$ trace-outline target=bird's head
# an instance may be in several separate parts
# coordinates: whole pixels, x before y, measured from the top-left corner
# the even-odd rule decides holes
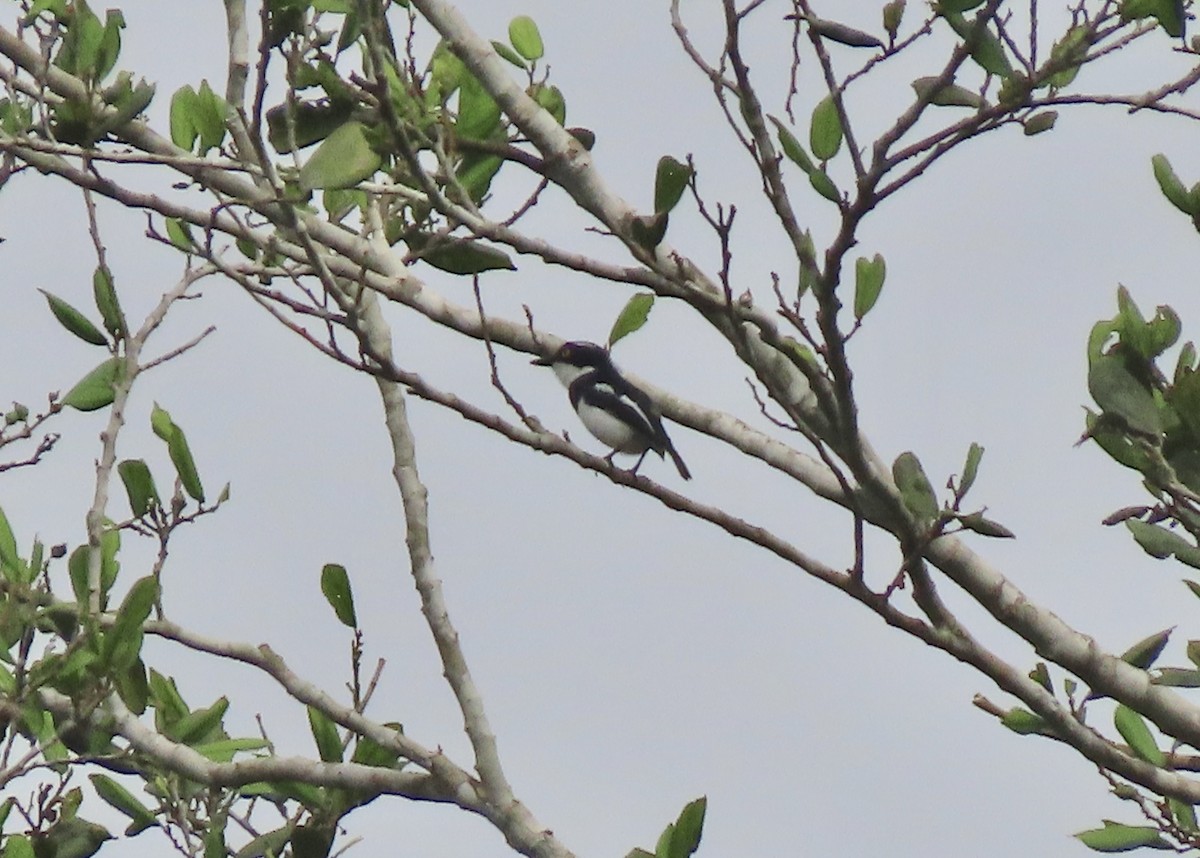
[[[585,373],[595,371],[605,374],[614,372],[612,362],[606,349],[594,343],[583,341],[566,342],[551,355],[533,360],[532,364],[551,367],[564,385],[569,386],[572,381]]]

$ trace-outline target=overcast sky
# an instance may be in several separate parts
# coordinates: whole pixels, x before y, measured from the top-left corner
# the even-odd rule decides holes
[[[896,633],[848,599],[763,553],[558,459],[513,446],[424,402],[411,403],[420,465],[430,491],[433,547],[448,600],[518,797],[579,856],[614,856],[653,842],[688,799],[710,797],[702,855],[1084,855],[1069,835],[1109,817],[1139,823],[1086,761],[1051,742],[1012,735],[970,704],[975,692],[1012,703],[969,669]],[[1116,285],[1125,284],[1146,313],[1167,302],[1183,315],[1186,337],[1200,326],[1197,234],[1158,194],[1149,156],[1165,151],[1186,183],[1200,177],[1195,128],[1183,121],[1083,107],[1063,112],[1053,132],[1029,139],[1007,128],[950,155],[866,222],[857,253],[885,255],[889,274],[881,301],[851,345],[865,429],[885,458],[913,449],[939,487],[975,440],[988,448],[973,497],[1019,538],[975,545],[1022,589],[1113,652],[1162,627],[1182,624],[1165,661],[1180,664],[1195,604],[1178,581],[1183,570],[1147,559],[1123,531],[1098,524],[1112,509],[1144,499],[1138,481],[1091,447],[1072,448],[1082,429],[1086,337],[1094,321],[1114,315]],[[351,573],[370,657],[388,661],[371,713],[465,763],[469,755],[406,569],[403,526],[374,384],[321,360],[228,283],[209,281],[200,300],[177,307],[150,352],[166,351],[213,323],[219,330],[196,351],[148,376],[134,398],[121,456],[146,458],[165,475],[168,461],[147,424],[156,399],[184,426],[209,491],[231,481],[233,501],[217,515],[180,533],[166,572],[166,607],[172,619],[209,635],[274,646],[300,672],[336,694],[346,681],[349,639],[318,592],[321,564],[343,562]],[[568,123],[596,131],[596,164],[620,195],[649,210],[656,159],[693,153],[708,200],[738,204],[734,281],[769,303],[770,272],[794,270],[742,152],[722,125],[708,85],[677,47],[664,3],[474,2],[459,6],[483,36],[503,39],[511,16],[530,13],[541,27],[553,76],[568,98]],[[36,287],[87,306],[93,266],[77,192],[28,174],[5,187],[0,213],[5,398],[36,404],[48,389],[67,389],[99,356],[57,328]],[[675,425],[671,434],[696,478],[684,490],[767,526],[834,566],[850,562],[850,522],[776,474]],[[766,428],[727,347],[685,310],[659,302],[647,327],[616,349],[620,364],[668,389]],[[190,4],[185,25],[175,4],[127,2],[123,66],[159,82],[152,117],[162,129],[170,92],[204,77],[223,88],[224,29],[220,3]],[[0,497],[21,541],[80,542],[102,416],[66,414],[57,426],[65,440],[43,467],[4,474]],[[601,340],[630,290],[518,259],[519,270],[484,278],[489,311],[518,318],[528,303],[539,326],[564,337]],[[356,855],[503,856],[511,853],[490,827],[455,809],[382,799],[348,819]],[[148,650],[196,707],[228,693],[230,731],[252,736],[260,712],[282,753],[313,753],[303,711],[248,671],[212,665],[155,642]],[[179,277],[180,259],[142,240],[145,218],[103,207],[102,226],[126,312],[143,314]],[[489,394],[484,350],[393,313],[399,360],[436,384]],[[594,451],[553,375],[518,355],[501,355],[506,383],[531,411]],[[904,107],[912,78],[937,72],[945,38],[850,97],[869,135]],[[1186,68],[1157,33],[1106,72],[1084,72],[1081,87],[1131,89]],[[787,86],[783,4],[761,11],[761,51],[748,53],[769,104]],[[620,258],[551,192],[530,221],[552,239]],[[946,586],[944,592],[986,644],[1029,668],[1035,656]],[[718,260],[713,236],[681,210],[667,240],[705,266]],[[829,207],[792,174],[819,246],[832,236]],[[878,33],[876,1],[846,0],[817,8]],[[698,39],[712,48],[716,3],[684,3]],[[467,283],[424,268],[430,286],[464,305],[472,301]],[[868,563],[881,580],[899,561],[888,542],[872,540]],[[150,547],[126,538],[124,574],[145,575]],[[645,472],[678,486],[673,468],[652,458]],[[801,97],[816,94],[816,64],[805,61]],[[132,842],[146,854],[163,854],[150,832]],[[833,49],[843,70],[858,57]]]

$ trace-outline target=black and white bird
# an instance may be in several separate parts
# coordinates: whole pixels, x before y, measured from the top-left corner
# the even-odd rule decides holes
[[[662,457],[669,455],[683,478],[691,479],[690,473],[666,432],[660,414],[648,395],[629,381],[616,369],[606,349],[591,342],[566,342],[551,356],[533,360],[533,364],[551,367],[561,382],[567,387],[570,401],[581,421],[591,434],[613,450],[605,458],[610,462],[616,452],[640,455],[630,472],[635,474],[647,452],[652,450]]]

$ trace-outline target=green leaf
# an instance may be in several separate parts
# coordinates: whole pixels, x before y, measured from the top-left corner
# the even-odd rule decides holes
[[[940,15],[945,15],[949,13],[959,13],[971,10],[982,4],[985,0],[937,0],[934,11]]]
[[[911,86],[919,98],[927,100],[929,104],[938,106],[965,107],[976,109],[981,109],[987,106],[987,101],[980,94],[953,83],[949,83],[940,87],[935,86],[940,78],[934,76],[918,78],[912,81]]]
[[[459,90],[456,130],[460,136],[472,139],[483,140],[489,139],[500,129],[502,113],[497,103],[478,79],[468,73],[462,81]]]
[[[960,12],[944,13],[944,18],[961,38],[968,44],[972,59],[988,73],[1006,79],[1013,75],[1013,70],[1002,43],[994,31],[986,24],[976,29],[978,19],[967,21]]]
[[[1118,418],[1128,428],[1141,434],[1157,437],[1162,433],[1161,419],[1158,408],[1151,393],[1126,367],[1121,357],[1116,355],[1103,355],[1091,364],[1088,375],[1088,388],[1093,398],[1106,415]]]
[[[155,726],[161,731],[188,715],[190,710],[179,692],[174,679],[163,675],[154,669],[150,669],[148,682],[149,690],[149,698],[155,710]]]
[[[689,165],[678,161],[670,156],[664,156],[659,159],[656,171],[654,198],[654,209],[656,213],[670,212],[677,205],[694,172]]]
[[[958,490],[960,496],[965,496],[975,481],[984,451],[983,447],[973,441],[968,451],[962,474],[960,480]]]
[[[837,203],[841,203],[841,195],[836,185],[824,170],[818,169],[813,169],[808,175],[810,185],[823,197],[833,202]]]
[[[43,289],[39,289],[46,299],[53,314],[62,326],[77,337],[91,344],[99,346],[108,346],[108,340],[104,335],[89,319],[67,302]]]
[[[354,106],[350,101],[337,100],[316,102],[297,102],[293,108],[292,128],[289,132],[288,105],[279,105],[266,111],[269,142],[279,154],[291,151],[290,134],[294,134],[295,149],[302,149],[327,138],[330,134],[349,120]]]
[[[528,16],[523,15],[513,18],[509,25],[508,31],[509,39],[514,48],[521,56],[530,61],[535,61],[544,55],[544,45],[537,26],[533,19]]]
[[[1094,36],[1088,25],[1078,25],[1068,30],[1064,37],[1052,46],[1049,64],[1060,69],[1051,75],[1046,82],[1053,88],[1059,89],[1073,82],[1083,61],[1086,57],[1089,41]]]
[[[93,276],[93,293],[95,302],[107,331],[115,337],[120,337],[124,335],[126,330],[126,323],[115,289],[111,272],[106,266],[100,265],[95,270]]]
[[[1127,663],[1139,669],[1146,670],[1150,668],[1166,646],[1173,629],[1167,629],[1138,641],[1121,655],[1121,659]]]
[[[565,124],[566,108],[565,97],[560,89],[555,85],[537,84],[533,90],[534,100],[544,109],[551,114],[559,125]]]
[[[112,839],[112,835],[103,827],[77,816],[62,815],[49,830],[34,836],[34,852],[37,858],[89,858],[99,850],[105,841]]]
[[[161,502],[151,472],[143,459],[121,461],[116,468],[127,492],[132,514],[136,519],[146,515],[151,509],[161,507]]]
[[[1197,206],[1188,191],[1175,173],[1169,161],[1165,155],[1160,153],[1153,156],[1151,160],[1153,175],[1162,193],[1171,204],[1181,211],[1190,216],[1197,214]]]
[[[270,743],[267,739],[249,737],[247,738],[225,739],[207,743],[203,743],[192,746],[195,751],[210,760],[221,763],[231,762],[239,752],[246,752],[259,750],[270,747]]]
[[[1138,713],[1124,704],[1118,704],[1114,716],[1114,725],[1130,747],[1139,758],[1161,768],[1166,762],[1165,756],[1156,743],[1143,717]]]
[[[332,763],[341,763],[343,758],[343,750],[342,741],[335,723],[324,713],[309,705],[307,709],[310,727],[321,761]]]
[[[226,123],[227,106],[224,100],[212,90],[207,81],[203,80],[195,102],[193,120],[200,144],[198,153],[202,156],[212,149],[219,148],[226,134]]]
[[[198,110],[198,95],[190,85],[185,85],[173,94],[170,105],[169,120],[171,141],[179,148],[191,152],[199,134],[195,115]]]
[[[1178,534],[1161,526],[1129,518],[1125,524],[1138,544],[1145,552],[1158,559],[1174,556],[1181,562],[1194,568],[1200,568],[1200,550]]]
[[[652,252],[664,239],[668,224],[669,214],[664,212],[651,216],[640,216],[632,218],[630,222],[630,234],[633,241],[646,251]]]
[[[706,811],[707,798],[703,796],[688,803],[681,812],[675,824],[671,840],[671,847],[670,854],[671,858],[686,858],[696,852],[700,844]]]
[[[186,253],[190,253],[196,248],[196,243],[192,237],[190,224],[178,218],[170,217],[165,219],[165,227],[168,239],[173,246]]]
[[[25,835],[11,834],[4,838],[3,847],[0,851],[0,858],[35,858],[35,853],[30,838]]]
[[[851,47],[872,48],[884,48],[883,42],[876,37],[870,34],[835,21],[812,18],[808,18],[808,23],[812,30],[823,38]]]
[[[1168,667],[1156,669],[1151,679],[1153,684],[1174,687],[1195,688],[1200,687],[1200,670],[1180,668],[1172,668]]]
[[[151,428],[155,435],[165,442],[169,441],[175,430],[175,425],[168,412],[160,407],[156,401],[152,407],[151,420]]]
[[[810,130],[810,148],[816,158],[821,161],[826,161],[835,156],[841,145],[843,132],[836,105],[832,96],[826,96],[814,109],[811,119]]]
[[[209,707],[189,713],[168,726],[164,732],[173,741],[189,745],[213,741],[218,738],[224,738],[221,722],[228,708],[229,702],[223,695]]]
[[[1019,707],[1014,707],[1006,712],[1001,719],[1001,724],[1019,735],[1032,735],[1044,732],[1047,726],[1044,719],[1034,713]]]
[[[176,425],[176,431],[168,442],[168,448],[169,456],[176,470],[178,476],[186,492],[199,503],[203,503],[205,499],[204,489],[183,431]]]
[[[105,661],[116,672],[123,672],[131,668],[139,657],[143,638],[143,627],[158,597],[159,591],[157,579],[153,576],[146,576],[134,582],[118,610],[112,627],[105,631],[103,639],[103,656]]]
[[[300,170],[299,183],[302,189],[309,191],[320,188],[342,188],[351,187],[372,176],[382,165],[382,157],[370,147],[366,134],[366,127],[361,123],[353,121],[344,124],[326,138]]]
[[[921,526],[929,525],[939,514],[939,506],[933,488],[916,455],[911,452],[905,452],[899,455],[892,466],[893,476],[905,506]]]
[[[1084,831],[1073,835],[1086,846],[1095,851],[1109,853],[1124,852],[1143,847],[1170,849],[1170,845],[1164,840],[1156,827],[1148,826],[1129,826],[1108,821],[1104,821],[1105,828]]]
[[[440,270],[459,275],[470,275],[492,270],[517,270],[512,260],[504,251],[475,240],[455,237],[438,237],[431,242],[431,236],[418,232],[413,232],[406,236],[406,242],[414,252],[415,257]]]
[[[326,564],[322,569],[320,582],[321,590],[327,601],[334,610],[337,617],[343,624],[351,628],[356,628],[357,624],[352,592],[346,569],[338,564]]]
[[[990,519],[984,517],[980,512],[955,516],[964,528],[984,536],[996,538],[1014,538],[1015,534],[1006,527]]]
[[[1194,806],[1172,797],[1168,797],[1168,804],[1171,814],[1179,828],[1188,833],[1196,833],[1200,828],[1197,823]]]
[[[884,258],[878,253],[871,260],[861,257],[856,260],[856,287],[854,299],[854,310],[855,318],[861,320],[873,307],[879,298],[886,274],[886,266]]]
[[[121,699],[130,710],[139,716],[145,713],[149,700],[149,685],[146,669],[142,661],[139,657],[125,672],[118,674],[114,677],[118,693]]]
[[[785,155],[806,174],[809,174],[816,168],[799,141],[783,123],[775,117],[769,117],[776,127],[781,148]]]
[[[903,17],[906,5],[906,0],[891,0],[882,8],[882,23],[884,28],[888,33],[892,41],[896,39]]]
[[[62,404],[85,412],[97,410],[111,404],[115,397],[115,386],[122,374],[125,359],[114,357],[102,362],[73,386],[63,398]]]
[[[1059,112],[1052,110],[1040,112],[1031,116],[1023,122],[1023,132],[1025,136],[1034,136],[1047,131],[1053,128],[1056,122]]]
[[[643,327],[654,304],[655,298],[654,293],[638,293],[630,298],[620,312],[611,329],[607,344],[610,348],[621,339]]]
[[[1054,694],[1054,687],[1047,667],[1044,662],[1038,662],[1029,674],[1029,678],[1036,682],[1050,694]]]
[[[19,557],[15,536],[5,513],[0,508],[0,563],[6,570],[10,569],[14,570],[18,569],[23,565]]]
[[[95,80],[99,81],[106,77],[113,69],[120,54],[121,42],[120,30],[126,26],[123,15],[119,9],[108,9],[106,13],[106,19],[102,37],[98,48],[96,60]]]
[[[498,55],[519,69],[525,70],[528,67],[522,57],[506,44],[497,40],[491,40],[491,45]]]
[[[90,774],[89,778],[93,787],[100,798],[121,813],[129,817],[133,821],[125,831],[126,836],[133,836],[148,828],[155,826],[157,822],[155,814],[121,784],[104,774]]]

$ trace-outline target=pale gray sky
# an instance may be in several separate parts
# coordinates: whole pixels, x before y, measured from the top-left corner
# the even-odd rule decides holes
[[[516,447],[423,402],[411,404],[421,468],[430,490],[433,544],[451,608],[519,798],[579,856],[620,855],[653,842],[688,799],[710,797],[702,855],[1084,855],[1069,835],[1109,817],[1138,822],[1087,763],[1051,742],[1014,736],[970,705],[973,693],[1011,702],[964,666],[903,637],[845,598],[754,549],[558,460]],[[973,496],[1020,538],[976,545],[1027,593],[1112,651],[1191,616],[1179,569],[1148,560],[1123,531],[1098,525],[1112,509],[1142,500],[1138,482],[1091,447],[1071,448],[1082,429],[1086,335],[1095,320],[1114,315],[1116,284],[1124,282],[1145,311],[1168,302],[1184,316],[1185,336],[1200,329],[1197,234],[1158,194],[1148,159],[1163,150],[1184,178],[1200,176],[1193,129],[1182,121],[1084,108],[1064,111],[1054,132],[1030,139],[1009,128],[955,152],[868,220],[858,252],[885,254],[889,277],[880,303],[851,345],[866,432],[886,457],[914,449],[939,487],[975,440],[988,448]],[[164,352],[213,322],[219,331],[192,354],[151,375],[136,396],[120,454],[168,466],[147,422],[154,399],[185,428],[208,487],[231,481],[233,500],[220,514],[180,534],[166,574],[166,606],[174,619],[209,635],[271,644],[305,675],[336,693],[345,681],[349,641],[317,589],[321,564],[341,561],[351,572],[370,657],[389,661],[371,713],[466,762],[466,745],[407,575],[402,522],[373,385],[318,358],[227,283],[210,281],[153,342]],[[649,209],[657,157],[694,153],[705,193],[739,206],[735,276],[762,301],[769,301],[769,271],[793,269],[743,155],[719,121],[708,84],[680,52],[663,5],[631,0],[597,4],[477,0],[458,4],[480,33],[502,39],[511,16],[530,13],[541,27],[554,80],[567,94],[568,121],[597,131],[596,164],[622,196]],[[86,306],[93,267],[77,193],[36,176],[20,176],[5,189],[0,221],[7,320],[0,350],[10,388],[0,395],[34,404],[43,390],[68,388],[98,357],[55,327],[36,286]],[[671,433],[696,477],[687,492],[724,503],[835,565],[850,560],[850,522],[764,468],[745,463],[679,426]],[[683,396],[764,425],[725,346],[685,312],[660,302],[646,328],[616,349],[621,365]],[[122,66],[158,81],[157,121],[179,84],[223,80],[224,34],[220,4],[192,4],[185,27],[176,5],[130,0]],[[67,414],[62,445],[42,468],[5,474],[0,499],[24,545],[36,531],[47,541],[80,540],[100,417]],[[517,316],[528,303],[540,326],[565,337],[601,340],[630,290],[519,260],[520,270],[484,278],[489,311]],[[356,855],[503,856],[511,854],[491,828],[453,809],[382,799],[349,819]],[[282,752],[312,752],[304,713],[247,670],[216,670],[170,646],[152,645],[193,706],[230,694],[229,727],[253,735],[260,711]],[[126,312],[145,312],[179,275],[180,260],[140,239],[146,222],[106,206],[102,222]],[[400,360],[442,386],[488,389],[485,352],[395,314]],[[507,385],[533,411],[593,449],[556,380],[520,355],[501,355]],[[910,62],[851,102],[851,110],[887,123],[914,78],[937,68]],[[552,238],[616,252],[565,215],[564,195],[549,193],[535,218]],[[706,265],[716,260],[712,236],[681,211],[668,240]],[[751,64],[772,98],[787,83],[766,42]],[[1031,668],[1035,657],[1010,635],[981,623],[982,640]],[[874,0],[818,5],[876,32]],[[799,191],[819,244],[830,237],[829,204]],[[684,3],[698,37],[714,33],[715,2]],[[455,301],[470,304],[469,285],[425,269],[429,284]],[[893,548],[872,540],[868,561],[880,577],[898,563]],[[151,547],[126,538],[125,572],[136,578]],[[778,45],[783,24],[768,10],[755,32]],[[124,849],[163,854],[149,832]],[[946,585],[946,597],[970,619],[986,622]],[[1095,72],[1080,81],[1098,90],[1122,80]],[[678,478],[655,458],[645,468],[669,484]],[[1185,624],[1169,658],[1181,662]],[[801,93],[815,92],[811,63]]]

